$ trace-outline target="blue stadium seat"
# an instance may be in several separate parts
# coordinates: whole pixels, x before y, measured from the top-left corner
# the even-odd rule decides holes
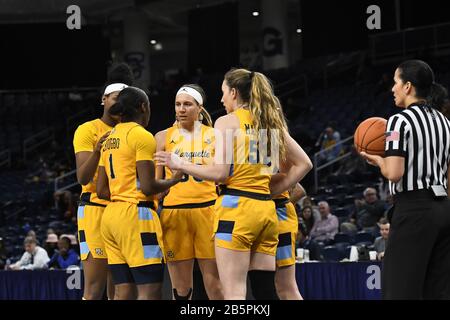
[[[347,217],[349,213],[348,212],[346,208],[342,207],[339,207],[337,208],[332,212],[335,216],[340,217]]]
[[[353,195],[348,195],[344,198],[343,202],[344,206],[349,205],[354,205],[355,196]]]
[[[348,186],[344,185],[339,185],[334,188],[333,192],[337,194],[347,194],[348,190]]]
[[[373,243],[374,239],[373,240],[373,236],[371,233],[363,231],[359,231],[355,236],[355,240],[354,238],[355,243],[366,242]]]
[[[339,205],[339,201],[336,197],[332,196],[330,196],[326,198],[327,203],[328,201],[329,206],[335,206]]]
[[[334,238],[334,242],[337,243],[353,243],[353,239],[349,234],[343,233],[337,233]]]

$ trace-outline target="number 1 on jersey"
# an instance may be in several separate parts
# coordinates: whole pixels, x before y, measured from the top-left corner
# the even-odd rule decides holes
[[[113,168],[112,154],[110,154],[109,159],[110,166],[111,178],[114,179],[115,177],[115,176]]]

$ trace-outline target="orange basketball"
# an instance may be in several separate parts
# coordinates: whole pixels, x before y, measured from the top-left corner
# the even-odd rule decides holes
[[[385,135],[387,120],[383,118],[377,117],[373,117],[367,119],[360,123],[356,130],[354,134],[354,143],[355,147],[358,152],[362,152],[363,151],[369,154],[374,155],[384,156],[385,150]]]

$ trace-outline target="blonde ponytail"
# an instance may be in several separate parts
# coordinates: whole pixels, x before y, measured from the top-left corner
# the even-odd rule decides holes
[[[210,127],[213,127],[212,119],[210,115],[207,111],[202,105],[201,108],[199,119],[202,123],[204,119],[206,121],[206,125]]]
[[[279,99],[274,94],[272,85],[267,77],[261,73],[257,72],[251,72],[245,69],[232,69],[225,75],[225,79],[229,88],[236,88],[243,102],[247,102],[253,118],[253,126],[257,133],[260,129],[274,130],[278,130],[278,137],[280,154],[280,158],[284,160],[286,157],[286,144],[284,131],[288,131],[286,122]],[[272,140],[270,132],[268,130],[268,150],[271,150]]]

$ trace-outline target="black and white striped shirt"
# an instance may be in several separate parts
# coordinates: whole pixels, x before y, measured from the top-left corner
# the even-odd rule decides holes
[[[395,194],[406,191],[410,191],[430,188],[433,185],[441,185],[448,188],[447,173],[448,167],[450,160],[450,122],[443,114],[436,110],[425,105],[419,104],[414,104],[399,113],[390,117],[387,124],[386,135],[385,156],[400,156],[405,157],[405,168],[404,175],[398,183],[389,182],[390,193]]]

